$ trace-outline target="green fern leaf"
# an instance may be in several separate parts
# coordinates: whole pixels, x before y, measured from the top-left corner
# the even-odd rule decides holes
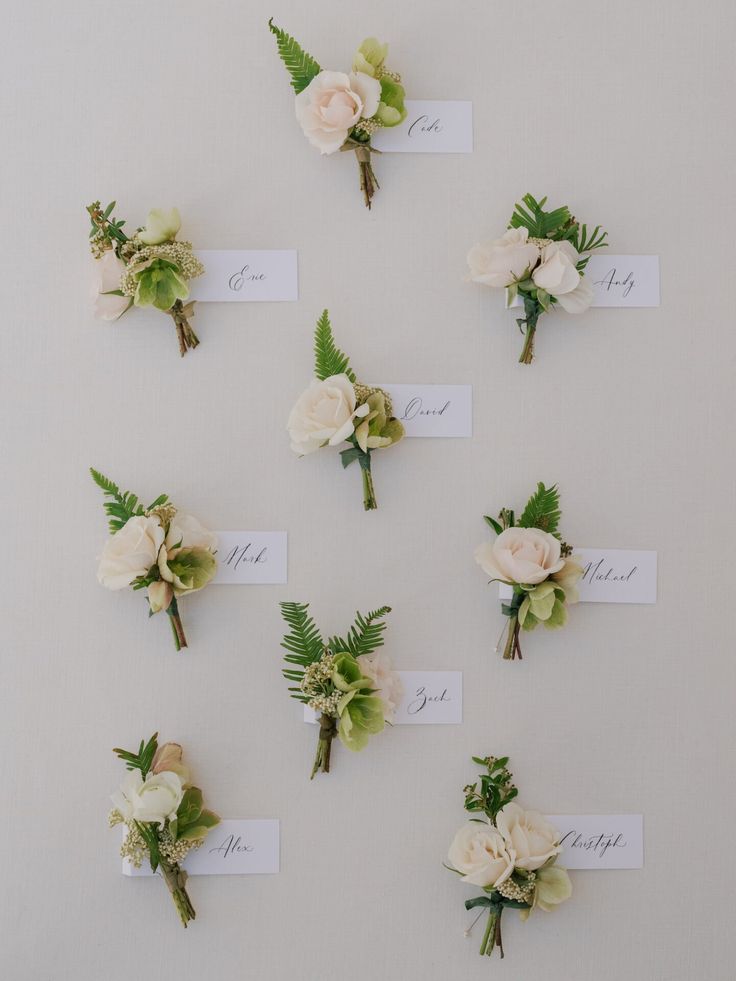
[[[336,347],[329,318],[328,311],[324,310],[316,324],[314,345],[315,357],[315,376],[320,380],[343,373],[354,383],[357,377],[349,367],[349,357]]]
[[[296,40],[274,24],[271,17],[268,25],[271,32],[275,35],[279,54],[291,76],[291,84],[297,94],[303,91],[321,70],[319,64],[308,54],[304,52]]]
[[[574,225],[574,220],[567,206],[563,206],[550,212],[545,212],[543,208],[548,198],[544,197],[539,202],[530,194],[526,194],[522,199],[522,203],[517,203],[509,223],[509,228],[527,227],[530,237],[545,238],[551,238],[566,229],[566,226]]]
[[[280,602],[282,615],[290,631],[285,635],[281,646],[288,652],[284,657],[287,662],[304,668],[320,660],[326,647],[317,627],[307,612],[309,605],[290,602]],[[286,667],[282,672],[288,681],[300,681],[304,671]]]
[[[391,611],[390,607],[385,606],[368,613],[365,617],[357,611],[355,621],[349,632],[345,641],[348,651],[356,658],[363,654],[371,653],[384,644],[383,633],[386,628],[386,623],[382,621]]]
[[[559,504],[559,494],[556,484],[547,489],[540,481],[535,492],[529,499],[521,516],[518,521],[518,526],[528,528],[538,528],[559,538],[558,527],[561,516]]]
[[[128,770],[139,769],[144,779],[150,769],[157,749],[157,741],[158,733],[154,733],[150,739],[146,744],[142,739],[137,753],[116,748],[112,751],[125,763]]]
[[[113,499],[105,502],[103,506],[108,517],[110,534],[114,534],[122,528],[132,517],[142,515],[154,508],[168,501],[168,495],[164,494],[159,496],[147,509],[142,508],[136,495],[131,492],[121,492],[119,487],[112,481],[91,467],[90,473],[94,481],[102,490],[104,494]]]

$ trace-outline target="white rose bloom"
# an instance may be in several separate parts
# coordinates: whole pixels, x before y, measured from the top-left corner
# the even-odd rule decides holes
[[[533,271],[532,278],[535,284],[551,295],[557,298],[562,295],[572,293],[578,286],[581,280],[580,274],[575,267],[581,256],[568,241],[560,241],[551,243],[542,250],[540,265]]]
[[[108,540],[101,555],[97,574],[98,582],[112,590],[118,590],[130,585],[139,576],[144,575],[156,564],[161,547],[164,541],[164,531],[157,516],[136,516],[128,520],[125,525]]]
[[[397,708],[403,694],[403,687],[399,674],[393,668],[390,658],[380,650],[369,654],[360,655],[357,660],[362,674],[371,681],[384,706],[384,717],[387,722],[392,722]]]
[[[214,552],[217,547],[217,535],[203,526],[198,519],[191,515],[177,511],[170,524],[165,543],[167,551],[171,554],[172,550],[179,548],[204,548]]]
[[[561,556],[561,548],[560,541],[552,535],[539,529],[531,528],[512,527],[504,530],[493,542],[487,542],[479,546],[475,551],[475,560],[491,578],[506,582],[533,585],[540,583],[564,567],[565,561]]]
[[[156,823],[162,826],[166,819],[173,820],[183,797],[184,789],[181,777],[173,771],[164,771],[157,774],[149,772],[144,781],[139,770],[135,770],[128,774],[118,790],[111,797],[114,807],[122,816],[125,821],[135,820],[142,822]]]
[[[319,149],[322,154],[330,154],[340,149],[352,129],[361,118],[370,118],[377,112],[380,100],[381,86],[378,80],[362,72],[354,72],[349,75],[340,72],[321,71],[295,99],[295,109],[297,118],[310,143]]]
[[[145,245],[154,246],[174,239],[181,226],[181,218],[177,208],[167,209],[152,209],[149,213],[145,228],[141,230],[138,237]]]
[[[594,292],[593,287],[589,285],[585,278],[581,276],[578,286],[571,292],[555,295],[560,306],[568,313],[575,314],[583,312],[591,306],[594,298]]]
[[[126,268],[125,264],[118,258],[113,250],[108,250],[98,259],[93,260],[93,270],[95,279],[94,288],[94,316],[107,321],[115,321],[128,309],[132,302],[131,296],[104,295],[120,289],[121,278]]]
[[[365,403],[356,409],[356,397],[354,388],[346,374],[340,374],[321,380],[313,380],[309,387],[300,397],[291,412],[286,426],[292,441],[290,449],[301,455],[313,452],[328,443],[334,446],[348,439],[354,431],[354,418],[359,418],[369,413],[369,407]]]
[[[506,805],[496,816],[496,826],[515,856],[515,865],[527,871],[537,871],[551,858],[559,854],[562,850],[559,841],[559,832],[537,811],[526,811],[517,804],[513,802]]]
[[[448,861],[453,868],[462,874],[463,881],[485,888],[496,887],[502,883],[512,874],[514,867],[514,854],[500,833],[488,824],[470,821],[457,832],[448,852]]]
[[[471,281],[494,287],[505,287],[522,278],[526,272],[534,267],[540,258],[540,251],[536,245],[528,243],[528,229],[523,227],[507,230],[502,238],[474,246],[468,254],[467,259],[470,270]]]

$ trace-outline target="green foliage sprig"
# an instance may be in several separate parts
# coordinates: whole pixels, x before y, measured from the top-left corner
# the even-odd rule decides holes
[[[321,71],[320,66],[313,57],[304,51],[295,39],[273,23],[273,17],[268,22],[269,30],[275,35],[278,52],[291,77],[291,83],[294,90],[297,94],[304,90]]]
[[[129,751],[114,747],[113,752],[125,763],[128,770],[139,769],[144,780],[149,771],[158,747],[158,734],[156,731],[146,744],[142,739],[137,752]]]
[[[472,757],[473,762],[485,768],[485,772],[479,775],[479,781],[464,787],[465,801],[465,809],[472,813],[483,812],[495,824],[496,817],[500,810],[517,797],[518,791],[512,781],[512,775],[507,768],[509,757],[496,758],[492,757],[481,758]]]
[[[346,651],[352,654],[356,658],[362,655],[371,653],[384,644],[383,632],[386,628],[385,617],[391,612],[391,608],[386,605],[376,610],[369,612],[365,618],[360,612],[356,612],[356,619],[345,638],[335,636],[328,641],[328,646],[333,652]]]
[[[349,366],[349,357],[336,347],[328,312],[325,308],[316,324],[314,342],[315,364],[315,375],[317,379],[322,380],[335,375],[345,374],[354,385],[356,376]]]
[[[548,488],[543,483],[539,481],[536,491],[532,494],[527,502],[520,518],[516,522],[515,513],[512,509],[503,508],[499,513],[498,520],[484,514],[484,519],[494,531],[498,534],[510,527],[538,528],[560,538],[558,530],[561,513],[559,501],[559,492],[556,484]]]
[[[141,505],[137,496],[129,491],[121,492],[119,486],[94,468],[90,468],[90,473],[94,481],[102,490],[104,494],[113,499],[104,502],[103,507],[109,519],[109,530],[112,535],[122,529],[132,517],[145,515],[149,511],[167,502],[169,498],[166,494],[159,495],[146,509]]]
[[[282,615],[290,630],[284,637],[281,645],[288,653],[283,657],[288,663],[298,665],[298,669],[284,669],[282,673],[288,681],[300,682],[304,675],[304,669],[322,658],[326,646],[314,621],[308,613],[309,604],[290,602],[280,602]],[[296,687],[289,689],[293,697],[303,702],[307,701],[300,688]]]

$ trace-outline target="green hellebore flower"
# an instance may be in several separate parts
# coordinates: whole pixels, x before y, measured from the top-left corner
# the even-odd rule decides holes
[[[357,691],[351,691],[345,694],[338,705],[339,719],[338,735],[342,743],[349,749],[356,752],[362,750],[368,742],[370,735],[376,734],[382,731],[385,725],[383,702],[378,696],[362,694]]]
[[[344,652],[336,654],[331,679],[337,689],[345,693],[355,692],[361,690],[372,691],[372,682],[362,675],[359,664],[352,654]]]
[[[163,578],[172,583],[176,596],[201,589],[209,583],[215,574],[217,564],[214,555],[207,549],[199,547],[178,549],[173,557],[166,557],[163,553],[159,560],[159,569]]]
[[[404,87],[398,82],[386,76],[381,79],[381,98],[376,115],[385,127],[392,127],[400,124],[406,118],[407,112],[404,104],[405,92]]]
[[[404,429],[401,423],[394,418],[387,418],[384,392],[371,393],[366,402],[369,412],[355,431],[356,438],[359,446],[365,452],[370,449],[386,447],[400,440],[404,434]]]
[[[181,227],[181,218],[177,208],[167,209],[152,209],[149,213],[145,226],[138,234],[140,241],[149,246],[159,245],[164,242],[173,240]]]
[[[154,306],[163,311],[169,311],[177,300],[185,300],[189,295],[189,288],[177,264],[158,256],[146,261],[133,269],[133,275],[137,284],[134,300],[136,306]]]
[[[352,67],[353,71],[365,73],[373,78],[382,66],[385,60],[388,50],[388,44],[382,44],[375,38],[368,38],[363,41],[355,54]]]

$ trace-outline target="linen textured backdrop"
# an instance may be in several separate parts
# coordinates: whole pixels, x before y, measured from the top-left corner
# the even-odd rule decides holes
[[[725,981],[733,976],[731,840],[735,795],[731,779],[734,675],[731,640],[734,468],[729,422],[733,407],[733,5],[729,2],[438,2],[148,2],[42,1],[8,9],[3,37],[3,245],[4,599],[2,975],[10,981],[122,981],[134,977],[338,981],[544,976],[551,981]],[[645,813],[646,866],[642,871],[573,873],[575,897],[554,915],[504,919],[507,961],[487,963],[464,937],[464,900],[475,894],[441,867],[448,844],[463,818],[462,786],[474,775],[470,754],[509,753],[523,803],[551,813]],[[338,746],[333,775],[308,783],[315,738],[281,679],[279,599],[308,600],[325,631],[343,630],[356,610],[392,604],[386,648],[399,668],[464,670],[466,720],[461,727],[397,727],[355,758]],[[137,311],[112,327],[91,318],[85,203],[114,198],[133,225],[153,206],[179,206],[184,236],[203,248],[298,248],[301,298],[297,304],[199,305],[195,325],[203,345],[180,362],[172,326],[157,312]],[[108,797],[123,773],[111,750],[154,732],[181,743],[210,804],[223,816],[282,819],[281,875],[197,878],[190,887],[199,919],[183,933],[162,882],[120,877],[117,833],[107,830]],[[656,606],[580,605],[563,632],[531,635],[523,663],[504,664],[492,651],[502,624],[498,600],[471,556],[486,534],[481,514],[524,501],[538,479],[561,484],[565,535],[578,544],[659,549],[659,601]],[[384,38],[411,97],[473,99],[476,149],[472,156],[384,156],[376,162],[381,188],[371,214],[362,207],[354,159],[323,158],[307,145],[294,118],[292,92],[265,22],[271,14],[327,67],[345,68],[364,35]],[[528,190],[608,228],[613,252],[662,254],[662,308],[601,311],[543,319],[533,368],[516,365],[521,339],[499,294],[463,282],[467,247],[502,231],[515,201]],[[184,607],[190,650],[177,657],[164,619],[147,620],[141,596],[101,590],[94,569],[107,529],[90,463],[146,498],[165,490],[212,528],[289,529],[289,586],[211,588]],[[365,379],[474,385],[474,438],[411,441],[374,459],[379,512],[363,514],[358,469],[343,472],[334,453],[297,462],[283,428],[289,408],[310,377],[313,324],[328,305],[339,341]]]

